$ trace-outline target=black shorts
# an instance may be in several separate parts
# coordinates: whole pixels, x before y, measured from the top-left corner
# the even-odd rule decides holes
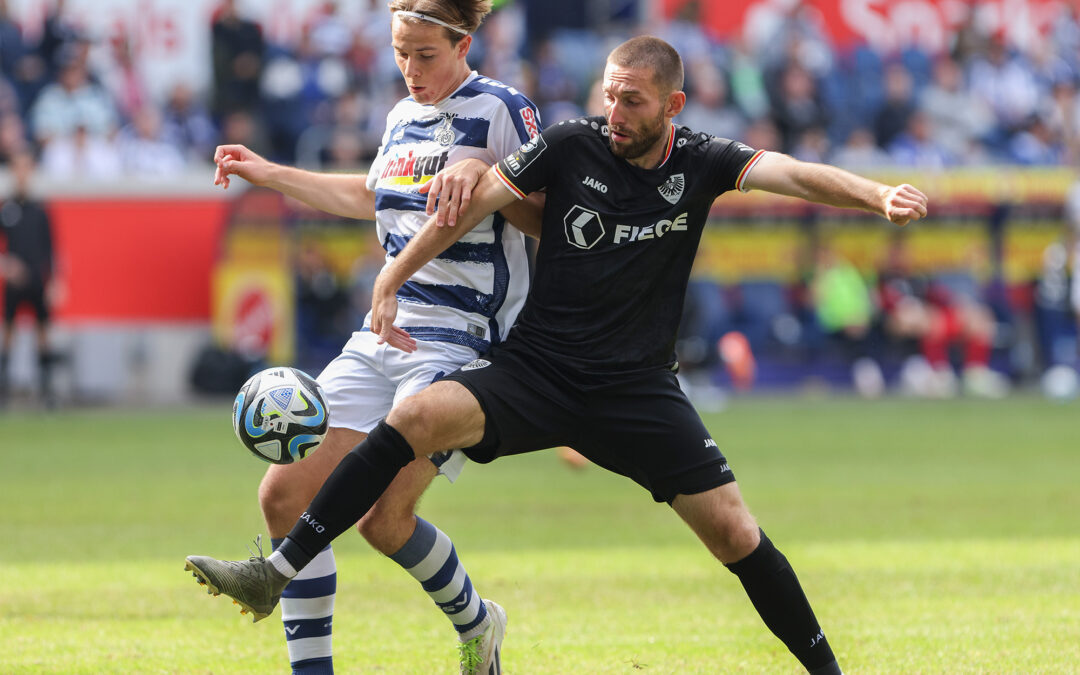
[[[24,303],[30,304],[34,311],[38,321],[42,323],[47,322],[49,318],[49,312],[45,297],[45,285],[39,281],[32,281],[28,284],[16,287],[9,283],[4,285],[4,303],[3,316],[6,323],[13,321],[18,307]]]
[[[485,437],[479,444],[462,450],[472,460],[484,464],[498,457],[566,445],[573,448],[599,466],[628,477],[650,491],[656,502],[670,502],[679,494],[696,494],[733,481],[735,476],[699,416],[678,385],[674,372],[664,368],[637,374],[600,379],[566,370],[522,344],[495,346],[489,353],[445,377],[462,384],[475,395],[486,415]]]

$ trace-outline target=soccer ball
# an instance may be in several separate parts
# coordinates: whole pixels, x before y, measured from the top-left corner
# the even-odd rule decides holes
[[[288,464],[299,461],[315,450],[324,438],[328,429],[328,409],[320,387],[315,380],[301,370],[288,367],[276,367],[263,370],[250,378],[240,389],[234,402],[232,415],[233,429],[243,445],[258,458],[271,463]]]

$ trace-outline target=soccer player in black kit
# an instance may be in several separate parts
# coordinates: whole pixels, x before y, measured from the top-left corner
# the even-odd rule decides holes
[[[667,502],[721,562],[738,577],[763,620],[809,672],[836,674],[841,670],[790,564],[760,529],[742,499],[729,464],[676,382],[674,344],[690,268],[712,202],[723,191],[756,188],[836,206],[869,209],[900,225],[926,215],[926,196],[909,185],[889,187],[825,165],[806,163],[671,124],[685,103],[681,58],[669,44],[652,37],[634,37],[609,55],[604,77],[605,115],[556,124],[492,168],[475,187],[469,207],[450,228],[431,220],[375,282],[372,329],[392,345],[409,351],[413,339],[393,325],[397,304],[394,292],[418,267],[449,246],[484,215],[531,192],[545,188],[547,197],[532,289],[518,322],[504,343],[395,407],[381,424],[341,462],[283,544],[270,558],[237,562],[191,557],[224,585],[247,589],[227,593],[245,603],[272,607],[290,575],[363,515],[401,468],[415,457],[450,448],[462,448],[473,461],[488,462],[501,456],[568,444],[598,465],[635,480],[659,502]]]

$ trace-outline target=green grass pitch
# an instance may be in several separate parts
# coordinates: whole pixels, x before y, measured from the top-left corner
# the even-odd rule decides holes
[[[847,673],[1080,673],[1080,404],[1058,405],[1022,396],[1001,402],[742,398],[706,422],[730,460],[753,512],[796,569]],[[67,412],[49,416],[0,414],[0,673],[262,673],[287,671],[279,613],[255,626],[224,597],[210,598],[182,568],[185,555],[197,553],[232,559],[246,557],[245,544],[263,529],[254,494],[264,466],[247,454],[230,434],[228,402],[191,410]],[[439,480],[421,504],[421,513],[451,535],[480,593],[504,603],[510,619],[503,659],[507,673],[797,673],[798,664],[761,624],[736,579],[710,557],[675,515],[634,484],[593,467],[573,472],[548,451],[468,468],[456,486]],[[453,631],[416,582],[350,532],[334,544],[340,571],[334,635],[338,673],[456,673]]]

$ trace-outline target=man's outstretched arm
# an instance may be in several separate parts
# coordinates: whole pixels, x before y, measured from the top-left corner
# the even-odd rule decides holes
[[[375,218],[375,194],[366,186],[367,176],[360,174],[334,174],[313,172],[269,161],[242,145],[222,145],[217,147],[214,158],[216,166],[214,184],[228,189],[231,175],[238,176],[257,186],[268,187],[322,211],[349,218],[371,220]]]
[[[415,350],[415,341],[403,330],[393,325],[397,310],[396,291],[420,269],[477,225],[482,219],[516,201],[516,196],[503,185],[492,168],[485,173],[472,191],[471,199],[465,211],[459,214],[455,227],[440,227],[433,215],[420,231],[377,277],[373,288],[371,330],[380,336],[380,341],[402,350],[410,352]]]
[[[752,168],[744,181],[745,187],[801,198],[806,200],[837,207],[862,209],[876,213],[901,226],[927,215],[927,196],[911,185],[888,186],[829,165],[799,161],[787,155],[767,151]]]

